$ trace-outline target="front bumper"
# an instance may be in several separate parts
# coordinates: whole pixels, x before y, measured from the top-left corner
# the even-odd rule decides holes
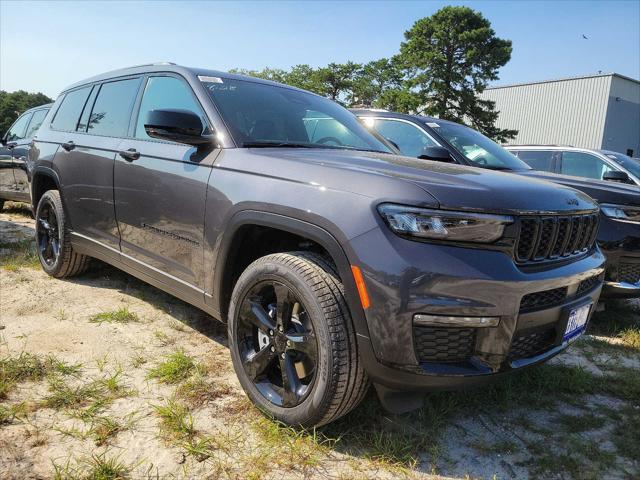
[[[403,239],[381,229],[375,229],[351,241],[352,250],[359,253],[357,261],[363,271],[372,306],[365,311],[370,339],[360,338],[360,348],[365,367],[374,382],[397,390],[448,390],[487,383],[509,372],[545,361],[566,348],[567,343],[562,340],[570,308],[593,303],[589,316],[593,315],[601,290],[605,258],[597,248],[583,258],[560,266],[525,270],[518,268],[509,256],[500,252],[415,242]],[[482,317],[499,317],[499,325],[473,328],[463,334],[462,329],[426,332],[426,348],[420,347],[425,332],[417,329],[414,319],[417,314],[432,315]],[[374,252],[390,252],[382,258]]]

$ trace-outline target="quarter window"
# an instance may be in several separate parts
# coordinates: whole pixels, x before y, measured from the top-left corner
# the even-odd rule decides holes
[[[47,109],[41,109],[43,110],[38,110],[34,112],[30,123],[26,133],[25,138],[32,138],[35,134],[41,125],[49,110]]]
[[[135,137],[142,139],[150,139],[145,130],[144,125],[147,119],[148,113],[153,110],[162,109],[180,109],[190,111],[200,116],[203,122],[203,126],[207,124],[206,117],[199,104],[195,99],[190,87],[184,82],[175,77],[167,76],[161,76],[159,77],[150,77],[147,82],[141,103],[135,131]]]
[[[104,83],[101,87],[97,97],[89,119],[88,132],[92,134],[116,137],[123,137],[127,135],[131,113],[138,89],[139,83],[139,78],[130,79]]]
[[[7,133],[6,137],[6,141],[14,141],[19,140],[25,138],[25,131],[33,113],[25,114],[18,118]]]
[[[520,159],[524,161],[531,167],[535,170],[546,171],[553,171],[553,151],[520,151],[517,155]]]
[[[55,130],[68,131],[75,131],[80,115],[88,97],[91,87],[85,87],[80,89],[68,92],[63,98],[60,106],[57,111],[51,124],[51,128]]]
[[[602,179],[605,173],[612,170],[603,160],[593,155],[581,152],[563,152],[562,157],[561,169],[560,173],[567,175],[595,179]]]
[[[376,119],[373,127],[380,135],[397,144],[402,154],[413,157],[417,157],[422,154],[424,147],[430,147],[439,146],[437,142],[415,125],[395,120],[383,119]]]

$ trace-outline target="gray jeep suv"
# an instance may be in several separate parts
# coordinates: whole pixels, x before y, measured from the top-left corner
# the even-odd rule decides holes
[[[398,412],[417,406],[423,391],[474,386],[550,358],[583,332],[600,294],[604,259],[594,241],[598,226],[598,207],[588,196],[569,188],[498,172],[427,162],[396,155],[384,140],[361,126],[356,117],[332,101],[304,91],[266,81],[219,72],[159,64],[124,69],[88,79],[66,89],[56,101],[34,141],[32,192],[40,260],[45,271],[56,278],[82,273],[91,256],[110,263],[228,322],[230,354],[241,384],[255,405],[287,424],[311,426],[326,424],[355,408],[373,381],[384,405]],[[537,229],[547,230],[550,218],[579,225],[571,236],[545,235],[535,243]]]

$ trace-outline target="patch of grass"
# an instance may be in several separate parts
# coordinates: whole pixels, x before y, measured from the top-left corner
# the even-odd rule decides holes
[[[640,328],[630,328],[623,331],[618,335],[624,345],[635,350],[640,350]]]
[[[0,399],[6,398],[10,391],[14,388],[17,383],[27,381],[37,381],[54,374],[69,375],[76,375],[80,372],[81,364],[69,364],[52,356],[43,357],[26,352],[22,352],[16,357],[9,356],[0,358]]]
[[[90,432],[97,446],[104,445],[110,438],[114,436],[123,429],[122,424],[116,420],[110,417],[102,416],[95,419],[91,426]]]
[[[0,242],[0,249],[5,249],[8,251],[0,254],[0,267],[8,271],[17,271],[23,268],[32,268],[37,269],[41,268],[39,258],[35,246],[35,241],[28,239],[17,242]]]
[[[72,466],[68,460],[65,465],[59,465],[54,462],[53,466],[54,470],[53,475],[54,480],[126,480],[131,478],[131,473],[132,467],[120,461],[117,456],[113,457],[108,456],[108,452],[104,452],[100,454],[94,454],[90,457],[81,461],[76,465]]]
[[[173,344],[176,342],[175,338],[170,337],[165,333],[163,331],[157,330],[155,332],[154,330],[154,335],[159,342],[160,346],[168,346]]]
[[[152,405],[156,413],[161,419],[161,430],[164,436],[168,438],[187,439],[191,439],[196,434],[193,422],[193,417],[185,405],[174,399],[168,399],[164,405]]]
[[[219,444],[213,437],[207,436],[205,437],[195,438],[190,441],[184,442],[182,446],[187,454],[195,457],[197,461],[202,462],[214,455],[215,451],[219,450]]]
[[[229,394],[232,392],[232,388],[228,384],[209,382],[201,374],[196,374],[180,385],[176,391],[176,396],[182,399],[191,406],[200,406],[208,402]]]
[[[78,385],[71,385],[58,378],[54,377],[49,379],[49,395],[44,398],[43,405],[54,409],[66,409],[75,411],[74,415],[85,420],[94,416],[116,399],[128,396],[134,393],[122,384],[119,379],[121,372],[117,371],[116,373]],[[87,407],[83,411],[82,407]]]
[[[28,203],[20,202],[6,202],[4,207],[1,211],[1,213],[19,215],[30,218],[32,218],[31,209]]]
[[[8,405],[9,406],[0,404],[0,426],[13,423],[15,419],[25,418],[27,410],[26,404],[23,402],[18,404]]]
[[[606,417],[596,415],[590,412],[579,415],[575,415],[563,414],[556,417],[557,422],[563,429],[563,431],[570,433],[580,433],[601,428],[605,425],[607,420]]]
[[[612,433],[612,439],[617,449],[618,453],[632,460],[637,461],[640,459],[640,407],[630,405],[626,405],[616,413],[616,422],[615,427]]]
[[[135,368],[138,368],[143,365],[147,362],[147,358],[144,355],[140,354],[135,354],[130,357],[131,366]]]
[[[175,330],[180,332],[184,332],[187,331],[187,327],[181,322],[173,319],[169,321],[169,327]]]
[[[179,350],[165,357],[165,360],[158,364],[148,372],[148,378],[156,379],[162,383],[175,384],[185,379],[192,373],[201,368],[195,362],[192,358],[185,354],[184,350]]]
[[[124,324],[132,322],[139,322],[140,320],[138,316],[133,312],[129,311],[127,307],[123,307],[119,309],[112,311],[99,313],[94,315],[89,318],[89,322],[92,323],[102,324],[103,323],[119,323]]]

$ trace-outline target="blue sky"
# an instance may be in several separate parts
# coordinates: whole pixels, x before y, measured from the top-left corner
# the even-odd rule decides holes
[[[166,60],[186,65],[225,70],[235,67],[258,69],[268,66],[286,68],[302,62],[317,66],[350,60],[362,62],[396,54],[405,31],[419,18],[430,15],[446,4],[465,4],[485,14],[500,37],[513,40],[512,60],[501,70],[499,84],[513,83],[595,73],[599,70],[640,78],[640,1],[529,2],[525,1],[445,2],[230,2],[16,2],[0,0],[0,88],[9,91],[24,89],[56,96],[65,86],[92,75],[124,66]]]

